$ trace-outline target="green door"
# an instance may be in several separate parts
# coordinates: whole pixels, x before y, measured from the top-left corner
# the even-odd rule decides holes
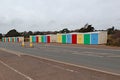
[[[90,44],[90,34],[84,34],[84,44]]]
[[[32,36],[32,42],[34,42],[34,36]]]
[[[4,42],[4,38],[2,38],[2,42]]]
[[[65,44],[66,42],[66,35],[62,35],[62,43]]]
[[[42,41],[44,44],[44,36],[41,36]]]

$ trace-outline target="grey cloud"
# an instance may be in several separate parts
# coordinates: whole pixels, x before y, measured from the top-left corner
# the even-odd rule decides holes
[[[89,0],[91,1],[85,0],[0,0],[0,6],[1,4],[0,11],[0,32],[2,32],[4,33],[13,28],[17,29],[19,31],[23,31],[25,30],[30,31],[28,30],[36,31],[41,30],[39,31],[50,30],[58,30],[64,28],[74,29],[81,28],[84,24],[88,23],[93,24],[93,26],[97,29],[106,29],[109,27],[114,25],[115,27],[120,29],[119,18],[120,11],[119,9],[120,5],[120,1],[118,0]]]

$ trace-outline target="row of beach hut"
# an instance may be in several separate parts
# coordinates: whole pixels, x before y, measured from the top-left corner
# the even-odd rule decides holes
[[[3,37],[2,40],[2,42],[23,42],[24,41],[24,37]]]
[[[99,44],[106,44],[107,42],[107,32],[105,31],[99,31],[97,32],[80,33],[72,33],[60,34],[52,35],[54,34],[48,35],[31,35],[29,39],[31,41],[29,42],[38,43],[55,43],[70,44],[94,44],[92,45],[96,44],[94,45]],[[22,42],[24,41],[24,37],[3,37],[2,40],[2,42]]]
[[[64,34],[50,35],[34,35],[32,36],[31,34],[30,38],[30,42],[41,43],[51,43],[55,42],[55,43],[70,44],[96,44],[94,45],[99,44],[103,44],[107,43],[107,32],[105,31],[98,31],[100,32],[96,32],[82,33],[72,33]]]

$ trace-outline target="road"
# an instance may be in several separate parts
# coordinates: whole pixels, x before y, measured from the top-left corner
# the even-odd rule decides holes
[[[45,44],[37,45],[35,44],[36,47],[34,48],[28,48],[28,47],[25,49],[32,49],[30,52],[32,53],[27,52],[27,53],[24,52],[24,48],[21,48],[19,44],[15,43],[1,43],[0,54],[0,80],[120,80],[120,74],[115,74],[109,72],[109,73],[107,72],[85,67],[85,66],[76,65],[74,64],[66,63],[66,61],[61,61],[63,62],[54,59],[54,60],[44,56],[44,58],[39,55],[40,56],[36,56],[36,52],[34,55],[34,52],[32,50],[35,50],[41,48],[38,53],[40,54],[41,52],[41,50],[42,48],[44,53],[44,47],[46,50],[46,47],[48,51],[52,49],[52,51],[59,49],[58,50],[60,49],[53,45],[43,45]],[[18,51],[17,48],[21,50],[23,50],[23,53],[22,51]],[[65,53],[61,52],[63,53],[58,53],[61,54],[67,54],[69,53]],[[65,47],[63,50],[60,51],[65,51]],[[75,55],[79,53],[76,53],[72,55]],[[90,55],[86,55],[84,56],[88,56]],[[51,54],[50,52],[49,56]],[[60,45],[59,47],[61,47]],[[68,46],[67,48],[69,48]],[[45,52],[44,54],[46,54]],[[70,54],[72,54],[71,52]]]
[[[12,50],[21,52],[25,54],[29,54],[31,55],[38,56],[54,60],[63,62],[77,65],[82,66],[88,67],[90,68],[99,70],[108,72],[120,74],[120,50],[108,49],[91,48],[78,47],[68,46],[61,46],[45,44],[34,44],[34,48],[25,47],[27,48],[21,47],[21,45],[17,43],[0,43],[0,47],[3,48],[9,49]],[[29,45],[27,44],[26,44],[27,46]]]

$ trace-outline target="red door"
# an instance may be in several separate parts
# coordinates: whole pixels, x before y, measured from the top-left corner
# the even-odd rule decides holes
[[[8,37],[8,42],[10,42],[9,39]]]
[[[36,42],[39,43],[39,38],[40,37],[36,36]]]
[[[50,43],[50,36],[47,36],[47,43]]]
[[[76,34],[72,34],[72,44],[77,44],[77,35]]]

